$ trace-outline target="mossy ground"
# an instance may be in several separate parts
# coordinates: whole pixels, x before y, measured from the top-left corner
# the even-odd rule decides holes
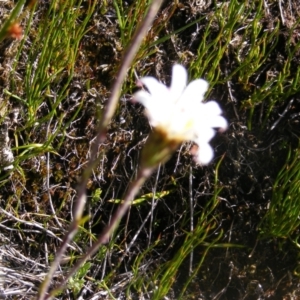
[[[170,83],[171,66],[176,62],[187,66],[191,79],[202,77],[211,82],[207,99],[215,99],[219,102],[230,125],[228,130],[214,138],[215,160],[207,167],[196,166],[189,153],[192,144],[184,144],[166,164],[145,183],[138,197],[140,201],[132,207],[109,244],[104,246],[71,280],[68,287],[57,299],[134,299],[189,299],[296,299],[300,298],[299,281],[299,249],[297,245],[298,223],[289,223],[296,208],[285,205],[283,211],[273,204],[281,206],[276,194],[297,203],[299,192],[297,174],[283,176],[284,171],[297,169],[300,109],[300,15],[297,1],[188,1],[165,1],[128,74],[116,113],[107,130],[105,142],[99,147],[100,164],[95,168],[87,186],[88,199],[85,211],[86,218],[68,251],[64,261],[53,280],[53,288],[106,225],[137,169],[140,152],[151,129],[141,106],[130,102],[137,76],[153,75],[163,82]],[[18,19],[25,33],[22,40],[7,38],[0,43],[0,115],[3,128],[7,128],[9,143],[15,158],[13,170],[2,170],[0,192],[0,258],[6,269],[1,289],[8,299],[34,299],[39,285],[43,279],[72,218],[77,184],[88,161],[98,122],[110,93],[110,88],[125,49],[148,6],[148,1],[74,1],[58,1],[28,2]],[[0,1],[0,16],[4,21],[15,6],[14,1]],[[194,221],[194,232],[190,232],[191,214]],[[286,224],[284,229],[275,230],[276,224]],[[289,181],[297,188],[289,189]]]

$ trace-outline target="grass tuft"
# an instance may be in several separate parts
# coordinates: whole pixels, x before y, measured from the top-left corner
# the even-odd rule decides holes
[[[262,221],[260,228],[260,233],[262,238],[290,238],[293,242],[299,246],[298,239],[298,234],[300,222],[299,218],[300,212],[300,201],[299,197],[300,185],[300,161],[299,163],[300,152],[299,148],[293,151],[290,150],[286,163],[282,169],[278,174],[273,186],[272,196],[268,210]]]

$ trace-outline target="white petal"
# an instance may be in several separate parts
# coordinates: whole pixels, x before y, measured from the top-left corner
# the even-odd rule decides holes
[[[199,146],[198,152],[196,158],[195,156],[196,161],[202,165],[206,165],[212,160],[213,156],[213,150],[211,146],[207,143],[204,143],[200,145]]]
[[[228,126],[228,124],[225,118],[221,116],[216,116],[211,119],[209,123],[212,128],[219,128],[223,130],[226,130]]]
[[[215,130],[208,126],[203,126],[203,123],[202,126],[197,128],[195,128],[195,133],[196,137],[195,137],[194,141],[199,145],[203,143],[208,143],[215,135]]]
[[[181,101],[184,103],[190,103],[190,104],[202,102],[205,94],[208,88],[208,84],[205,80],[201,79],[197,79],[197,80],[192,81],[186,88],[184,91],[180,101]]]
[[[214,101],[210,101],[204,104],[205,106],[205,110],[206,114],[211,115],[209,116],[219,115],[223,112],[222,111],[218,103]]]
[[[151,102],[152,98],[152,96],[147,92],[142,90],[137,92],[133,95],[133,100],[134,102],[138,102],[142,104],[146,107],[147,107],[148,103]]]
[[[150,93],[154,98],[155,101],[156,99],[155,100],[156,97],[161,98],[163,94],[164,95],[165,95],[169,92],[167,88],[164,84],[161,83],[153,77],[148,76],[140,79],[141,82],[146,86]]]
[[[170,87],[170,91],[174,96],[176,95],[175,99],[179,98],[183,92],[186,86],[187,82],[187,72],[185,68],[182,66],[177,64],[173,66],[172,73],[172,78]]]

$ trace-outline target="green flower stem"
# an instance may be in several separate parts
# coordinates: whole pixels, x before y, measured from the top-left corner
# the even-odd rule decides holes
[[[141,163],[142,167],[147,168],[152,168],[156,167],[160,164],[163,164],[168,161],[172,154],[179,148],[180,142],[176,140],[169,140],[164,132],[156,130],[154,130],[150,135],[142,151],[141,158]]]

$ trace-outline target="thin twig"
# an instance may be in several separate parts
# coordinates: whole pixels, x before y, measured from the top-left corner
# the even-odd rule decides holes
[[[151,206],[150,217],[149,231],[148,248],[150,247],[152,236],[153,216],[154,208],[158,202],[157,200],[154,204],[155,195],[157,190],[157,185],[160,174],[160,170],[161,166],[160,164],[158,167],[156,178],[155,184],[152,193],[153,193]],[[147,215],[145,222],[148,218],[148,216]],[[127,251],[129,251],[128,249]]]
[[[282,8],[282,7],[281,3],[282,5],[281,0],[278,0],[278,2],[280,13],[281,18],[283,26],[284,24],[285,26],[285,20]]]
[[[58,240],[58,241],[62,241],[61,240],[58,236],[48,229],[43,227],[44,226],[39,223],[35,222],[30,222],[16,217],[12,214],[8,212],[0,207],[0,213],[2,213],[6,215],[8,217],[14,220],[19,223],[22,223],[30,227],[34,227],[40,229],[34,232],[39,233],[46,233],[50,236]],[[4,224],[0,223],[0,227],[7,229],[5,230],[9,230],[13,231],[14,230],[18,231],[20,229],[15,229],[8,227],[7,228]],[[74,246],[70,245],[66,245],[69,247],[73,250],[77,250]],[[26,229],[24,229],[24,232],[26,232]]]
[[[273,130],[277,125],[280,121],[285,115],[289,110],[291,107],[293,103],[294,99],[293,97],[289,102],[285,109],[284,110],[282,114],[279,114],[279,118],[274,122],[270,129],[271,130]]]
[[[190,232],[193,233],[194,229],[194,208],[193,189],[193,179],[192,166],[190,166],[189,175],[189,193],[190,211]],[[189,275],[191,276],[193,272],[193,250],[192,248],[190,254],[189,271]]]

